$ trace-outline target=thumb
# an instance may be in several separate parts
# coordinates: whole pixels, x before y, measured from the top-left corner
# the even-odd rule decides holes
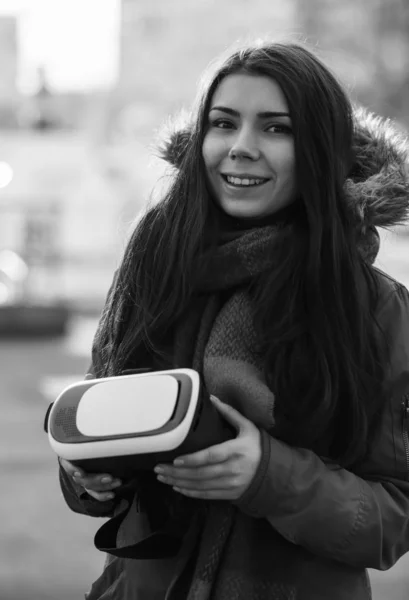
[[[72,476],[76,473],[78,473],[78,476],[82,477],[84,476],[84,472],[75,465],[68,461],[60,457],[58,457],[58,461],[62,467],[67,473],[68,475]]]
[[[217,409],[229,423],[233,425],[236,430],[242,431],[247,428],[250,422],[247,418],[243,416],[240,412],[233,407],[221,401],[220,399],[213,395],[210,395],[210,398],[213,404]]]

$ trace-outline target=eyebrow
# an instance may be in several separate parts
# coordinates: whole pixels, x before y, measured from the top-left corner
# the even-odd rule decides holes
[[[262,118],[287,117],[290,117],[289,113],[285,112],[277,111],[266,111],[264,112],[257,113],[257,117]],[[236,117],[240,117],[240,113],[233,109],[227,107],[221,106],[213,106],[209,111],[217,110],[228,114]]]

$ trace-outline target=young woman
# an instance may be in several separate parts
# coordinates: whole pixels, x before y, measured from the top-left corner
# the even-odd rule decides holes
[[[115,494],[122,483],[107,475],[83,473],[63,460],[60,475],[65,498],[72,510],[96,516],[126,515],[119,529],[117,547],[135,544],[148,531],[172,532],[171,551],[134,558],[109,557],[105,571],[90,592],[88,599],[246,600],[297,599],[363,600],[371,597],[366,568],[389,569],[409,548],[409,296],[405,287],[372,266],[380,245],[375,226],[394,225],[408,216],[407,144],[388,123],[353,109],[343,90],[328,69],[303,45],[273,43],[248,47],[231,55],[206,82],[190,122],[164,143],[164,154],[174,167],[173,180],[164,198],[144,214],[131,237],[109,294],[94,343],[91,377],[116,376],[131,368],[196,368],[202,375],[211,400],[237,432],[236,438],[162,466],[133,482],[129,504]]]

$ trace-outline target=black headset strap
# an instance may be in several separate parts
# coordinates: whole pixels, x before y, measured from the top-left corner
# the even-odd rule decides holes
[[[145,537],[133,544],[121,547],[117,547],[117,536],[121,525],[131,509],[135,509],[132,502],[126,508],[99,528],[95,535],[94,540],[95,547],[101,551],[121,558],[144,559],[157,559],[168,558],[176,556],[180,550],[184,541],[185,537],[180,531],[173,531],[171,524],[156,531]],[[197,536],[196,526],[197,520],[194,516],[189,528],[189,537],[193,543]]]

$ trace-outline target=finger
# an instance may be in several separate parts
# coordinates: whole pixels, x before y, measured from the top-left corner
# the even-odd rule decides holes
[[[163,483],[175,487],[192,491],[217,490],[231,490],[234,486],[235,480],[231,477],[200,481],[198,480],[181,479],[170,477],[158,476],[158,480]]]
[[[95,491],[104,491],[108,490],[113,489],[121,485],[121,480],[114,478],[108,474],[88,475],[84,477],[79,477],[73,476],[73,480],[77,483],[81,485],[85,488],[89,488]]]
[[[219,412],[223,415],[225,419],[229,421],[237,431],[241,431],[248,428],[251,423],[247,418],[243,416],[240,412],[233,407],[221,401],[220,399],[213,395],[211,395],[210,398],[212,402]]]
[[[86,492],[92,497],[97,500],[102,502],[105,501],[112,500],[115,496],[116,495],[112,492],[104,492],[96,491],[91,489],[85,488]]]
[[[172,477],[177,479],[198,480],[206,480],[229,476],[231,473],[232,467],[229,460],[225,462],[213,465],[207,465],[202,467],[192,468],[185,468],[175,467],[171,465],[158,465],[154,470],[156,474],[165,477]]]
[[[219,463],[223,463],[238,455],[240,450],[240,442],[239,438],[235,438],[219,444],[218,444],[188,455],[183,455],[176,458],[173,462],[173,467],[190,467],[188,468],[210,465],[214,465]]]
[[[72,463],[67,460],[63,459],[60,456],[59,461],[60,464],[66,472],[72,477],[75,475],[79,477],[83,477],[86,475],[84,471]]]
[[[232,500],[236,499],[236,495],[233,491],[225,490],[204,490],[200,491],[184,489],[183,488],[173,487],[173,490],[185,496],[199,499],[214,500]]]

